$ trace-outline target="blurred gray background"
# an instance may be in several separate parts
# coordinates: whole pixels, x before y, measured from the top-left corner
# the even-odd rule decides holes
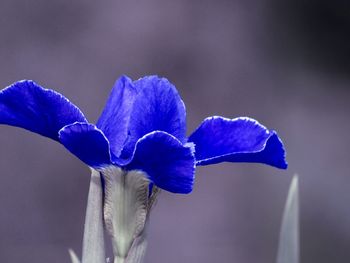
[[[198,168],[195,187],[193,194],[182,196],[163,192],[151,216],[147,263],[207,262],[270,263],[275,261],[281,217],[291,176],[295,173],[300,174],[301,197],[301,262],[336,263],[350,262],[350,191],[349,156],[350,40],[350,7],[347,1],[301,0],[280,1],[276,0],[236,0],[200,1],[176,0],[124,1],[2,0],[0,4],[0,88],[20,79],[32,79],[44,86],[61,92],[82,109],[91,122],[96,122],[114,82],[122,73],[137,78],[149,74],[165,76],[176,85],[187,106],[189,134],[206,116],[221,115],[228,117],[247,116],[255,118],[270,128],[276,129],[284,140],[288,153],[289,169],[284,171],[257,164],[224,164]],[[0,126],[0,262],[45,262],[56,263],[69,262],[67,249],[71,247],[80,255],[85,209],[89,180],[89,169],[57,143],[17,128]]]

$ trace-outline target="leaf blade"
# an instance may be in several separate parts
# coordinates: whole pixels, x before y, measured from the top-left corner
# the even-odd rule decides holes
[[[83,246],[82,257],[82,263],[101,263],[105,262],[106,258],[105,253],[104,236],[103,217],[103,194],[100,173],[92,168],[91,180],[88,197],[85,222],[84,229]]]
[[[278,250],[277,257],[277,263],[299,263],[300,252],[299,235],[299,195],[298,176],[294,175],[290,186],[284,211],[282,220]]]
[[[69,249],[68,251],[70,256],[71,262],[74,263],[80,263],[80,261],[76,254],[75,253],[72,249]]]

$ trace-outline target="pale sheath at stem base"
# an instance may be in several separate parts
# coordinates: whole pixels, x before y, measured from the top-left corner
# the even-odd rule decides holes
[[[123,262],[132,263],[138,263],[142,261],[146,248],[145,228],[149,213],[154,202],[159,192],[159,188],[151,185],[145,173],[140,171],[125,171],[116,166],[111,166],[100,171],[105,181],[104,215],[106,230],[111,235],[113,251],[115,258],[115,263]]]
[[[160,189],[150,184],[146,174],[140,171],[126,171],[114,166],[109,167],[97,170],[92,169],[91,179],[86,214],[83,243],[82,263],[106,263],[104,239],[104,226],[110,236],[113,249],[114,259],[114,263],[141,263],[144,257],[147,245],[145,229],[151,208],[155,201]],[[79,262],[70,250],[71,257],[74,262]]]

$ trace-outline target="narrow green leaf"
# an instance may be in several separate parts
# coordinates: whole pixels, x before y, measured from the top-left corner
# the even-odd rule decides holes
[[[69,249],[68,251],[70,256],[71,262],[74,263],[80,263],[80,261],[76,254],[75,253],[72,249]]]
[[[299,210],[298,181],[298,177],[299,176],[295,175],[292,180],[290,187],[283,215],[282,224],[281,226],[279,244],[277,258],[277,263],[299,263]]]
[[[103,194],[100,173],[92,168],[91,180],[90,183],[85,221],[83,242],[82,263],[103,263],[106,261],[105,252],[104,239],[103,216]]]

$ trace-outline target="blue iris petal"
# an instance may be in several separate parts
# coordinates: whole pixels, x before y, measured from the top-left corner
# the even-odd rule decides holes
[[[125,76],[123,76],[117,80],[112,90],[108,100],[102,114],[97,122],[96,126],[102,130],[108,139],[110,144],[111,150],[115,156],[119,156],[121,152],[124,143],[127,137],[130,114],[133,104],[135,98],[137,94],[136,88],[134,87],[131,79]]]
[[[59,140],[67,149],[81,160],[90,166],[94,168],[99,168],[109,164],[111,164],[111,158],[108,139],[104,135],[102,131],[92,124],[86,123],[82,123],[76,122],[76,123],[68,125],[63,128],[59,131]]]
[[[195,165],[215,164],[221,162],[251,162],[264,163],[283,169],[287,168],[283,144],[275,131],[270,131],[253,119],[247,118],[228,119],[221,117],[212,117],[205,119],[192,135],[186,140],[186,112],[184,104],[175,88],[167,79],[154,76],[148,76],[134,81],[123,75],[115,84],[101,116],[96,125],[90,124],[78,108],[62,95],[54,91],[42,88],[33,81],[18,81],[0,92],[0,123],[20,127],[40,134],[60,142],[71,152],[91,167],[98,169],[110,165],[115,165],[128,170],[136,169],[143,170],[154,184],[165,190],[176,193],[188,193],[192,191],[194,180]]]
[[[62,95],[52,90],[42,88],[42,87],[32,81],[25,80],[17,82],[10,86],[0,91],[0,123],[20,127],[42,135],[50,138],[54,140],[58,140],[58,132],[62,127],[75,122],[87,122],[87,121],[83,114],[78,108]]]
[[[174,136],[183,143],[186,141],[186,113],[184,104],[179,95],[176,89],[167,79],[154,76],[148,76],[140,79],[134,82],[134,86],[138,90],[138,94],[134,102],[130,117],[129,132],[130,134],[123,150],[122,157],[127,158],[131,155],[138,139],[151,132],[156,130],[166,132]]]
[[[150,179],[154,184],[163,189],[175,193],[188,193],[192,191],[194,180],[195,162],[192,144],[183,145],[180,141],[170,134],[160,131],[156,131],[146,135],[137,142],[133,159],[131,163],[125,168],[130,169],[139,169],[145,171],[148,175]]]
[[[287,164],[285,158],[285,151],[282,142],[274,131],[270,131],[253,119],[247,118],[228,119],[221,117],[211,117],[204,120],[194,133],[189,137],[188,141],[195,143],[197,165],[207,165],[222,162],[253,162],[269,164],[278,168],[287,169]]]

